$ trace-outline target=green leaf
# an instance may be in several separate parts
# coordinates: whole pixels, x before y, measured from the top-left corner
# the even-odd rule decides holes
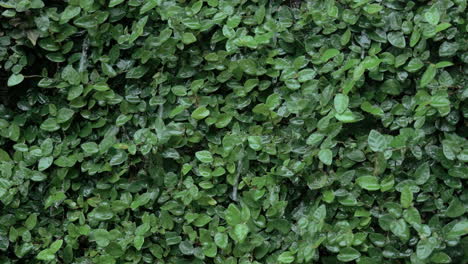
[[[139,79],[143,77],[149,70],[149,68],[148,67],[144,65],[141,65],[130,69],[126,74],[125,77],[128,79]]]
[[[420,225],[422,221],[421,218],[421,217],[417,209],[413,207],[407,208],[404,212],[403,216],[404,218],[409,224],[414,225]]]
[[[111,240],[111,235],[107,230],[103,229],[97,229],[92,231],[91,236],[96,242],[98,246],[103,247],[104,247],[108,246]]]
[[[426,21],[430,24],[435,26],[436,25],[439,23],[440,19],[440,14],[437,6],[436,5],[432,5],[432,7],[424,13],[424,17]]]
[[[42,122],[42,123],[40,127],[43,130],[50,132],[56,131],[60,129],[60,127],[57,122],[56,118],[49,118]]]
[[[407,66],[405,68],[406,71],[411,72],[416,72],[424,66],[424,63],[418,58],[412,58],[409,62]]]
[[[378,67],[382,60],[381,60],[376,57],[372,57],[368,56],[369,57],[366,57],[362,63],[363,67],[366,69],[373,69]]]
[[[73,167],[75,164],[77,160],[76,159],[74,156],[60,156],[55,160],[54,164],[60,167],[64,167],[62,168],[69,167]]]
[[[456,197],[454,198],[453,198],[449,205],[445,214],[447,217],[456,218],[461,216],[465,214],[465,207],[463,203],[458,199]]]
[[[70,120],[73,116],[75,112],[72,110],[68,108],[62,108],[58,111],[57,118],[57,123],[64,123]]]
[[[109,162],[110,165],[113,166],[117,166],[123,163],[128,160],[128,156],[125,151],[120,151],[118,152],[112,156]]]
[[[303,82],[310,81],[308,80],[313,80],[315,77],[317,75],[315,70],[311,69],[304,69],[298,72],[298,81],[302,83]]]
[[[32,214],[26,219],[25,223],[25,227],[29,230],[33,230],[37,223],[37,214]]]
[[[133,116],[131,115],[129,115],[121,114],[117,117],[115,125],[116,124],[118,126],[122,126],[126,124],[127,122],[131,120]]]
[[[464,219],[465,220],[461,220],[455,224],[449,232],[447,236],[449,238],[457,238],[465,235],[468,234],[468,220]]]
[[[179,248],[182,253],[182,254],[187,255],[193,255],[194,251],[194,248],[192,244],[188,241],[183,241],[179,244]]]
[[[332,155],[333,155],[331,150],[329,149],[321,149],[318,154],[320,161],[327,165],[331,165],[332,161]]]
[[[438,243],[436,238],[434,237],[429,237],[431,238],[421,239],[418,243],[416,249],[416,253],[419,259],[425,259],[427,258],[431,255],[433,251],[437,246]]]
[[[414,173],[414,176],[416,184],[421,185],[425,184],[430,177],[430,168],[428,162],[425,162],[418,166],[418,167]]]
[[[420,86],[423,87],[427,86],[435,77],[437,72],[437,69],[434,64],[430,64],[427,68],[423,74],[420,82]]]
[[[91,85],[92,88],[97,91],[106,91],[110,89],[110,88],[106,83],[100,82],[101,83],[96,83]]]
[[[383,152],[387,147],[387,142],[384,136],[377,131],[375,130],[371,130],[368,137],[368,144],[371,150],[375,152]]]
[[[124,2],[126,0],[110,0],[109,3],[108,7],[109,5],[109,7],[113,7],[118,5]]]
[[[216,233],[214,240],[217,246],[222,249],[226,249],[228,245],[228,238],[227,234],[223,233]]]
[[[151,197],[150,193],[145,193],[136,197],[134,201],[132,202],[130,206],[132,210],[134,210],[142,206],[144,206],[151,201]]]
[[[140,11],[140,15],[145,13],[149,11],[154,8],[160,4],[161,4],[161,1],[159,0],[147,0],[141,8]],[[116,0],[111,0],[111,2],[114,1]]]
[[[379,12],[384,8],[381,5],[377,4],[367,4],[364,8],[365,11],[370,14],[374,14]]]
[[[413,194],[409,187],[410,186],[406,186],[402,189],[400,199],[400,204],[401,204],[403,208],[407,208],[411,206],[412,204],[413,198]]]
[[[137,250],[141,250],[142,247],[144,242],[144,237],[142,236],[135,236],[134,241],[134,246]]]
[[[278,256],[278,262],[281,263],[293,263],[295,259],[294,255],[291,252],[287,251],[282,253]]]
[[[373,176],[362,176],[356,179],[356,183],[362,188],[371,191],[375,191],[380,189],[380,186],[378,178]]]
[[[347,109],[342,113],[337,113],[335,114],[335,118],[339,121],[345,123],[352,123],[357,122],[362,119],[350,110],[348,109]]]
[[[99,152],[99,148],[98,145],[94,142],[86,142],[81,145],[81,147],[85,153],[90,154],[94,154]]]
[[[316,132],[312,134],[307,138],[306,143],[308,145],[315,146],[319,144],[325,137],[325,134],[318,132]]]
[[[337,254],[337,258],[339,261],[346,262],[350,262],[357,259],[361,256],[360,252],[355,249],[351,247],[346,247],[341,249],[340,250],[338,256]]]
[[[262,144],[261,137],[259,136],[249,136],[248,139],[249,147],[256,151],[258,151],[262,149]]]
[[[7,85],[8,87],[15,86],[19,84],[24,81],[24,76],[21,74],[13,74],[8,78]]]
[[[334,100],[334,106],[336,111],[341,114],[342,113],[348,108],[349,100],[348,96],[343,94],[336,94]]]
[[[80,75],[71,65],[67,65],[63,70],[61,76],[64,80],[73,85],[77,85],[80,84],[81,80],[81,76]]]
[[[196,158],[203,163],[212,163],[213,161],[213,157],[211,153],[212,152],[206,151],[208,150],[205,150],[201,151],[197,151],[195,154]]]
[[[199,107],[192,112],[191,117],[197,120],[200,120],[205,118],[210,115],[210,112],[206,107],[202,106],[200,107]]]
[[[452,260],[450,256],[443,252],[437,252],[431,255],[430,261],[434,263],[452,263]]]
[[[392,32],[388,33],[387,37],[390,44],[398,48],[402,48],[401,49],[405,48],[406,44],[405,38],[402,32],[398,31],[399,32]]]
[[[410,235],[410,232],[408,227],[406,223],[403,219],[399,219],[399,220],[392,221],[390,225],[390,229],[392,233],[401,239],[401,241],[405,242],[409,239]]]
[[[190,44],[196,42],[197,39],[196,38],[194,34],[192,33],[183,33],[182,38],[182,42],[185,44]]]
[[[54,160],[52,156],[48,156],[50,157],[44,157],[39,160],[38,165],[38,169],[39,171],[43,171],[47,169],[52,165],[53,161]]]
[[[440,69],[438,68],[443,68],[453,66],[454,64],[454,63],[447,61],[443,61],[441,62],[437,62],[439,63],[435,64],[435,68]]]
[[[361,109],[366,112],[367,112],[376,116],[383,116],[384,114],[384,112],[380,107],[371,105],[368,101],[361,103]]]
[[[69,89],[67,99],[68,100],[70,101],[75,99],[79,97],[83,92],[83,90],[84,90],[82,85],[77,85],[79,86],[74,86]]]
[[[237,241],[238,242],[242,242],[246,239],[249,232],[249,229],[247,225],[242,223],[240,224],[238,224],[235,226],[233,231],[234,235],[233,239]]]
[[[36,257],[38,260],[50,261],[55,259],[55,254],[61,247],[63,243],[63,240],[57,240],[51,244],[49,248],[41,251],[39,253]]]
[[[48,196],[44,204],[44,208],[48,208],[54,204],[58,205],[59,204],[68,197],[62,192],[57,192]]]
[[[112,218],[114,215],[114,214],[111,209],[110,206],[106,205],[100,205],[91,211],[88,216],[92,219],[96,221],[104,221],[112,219]]]
[[[322,62],[325,62],[338,55],[339,53],[340,55],[340,51],[336,49],[335,49],[331,48],[333,49],[328,49],[322,54],[321,59]]]
[[[237,206],[233,204],[230,204],[226,210],[225,213],[225,219],[228,225],[233,226],[234,226],[241,223],[241,213]]]
[[[65,9],[61,14],[60,18],[60,22],[62,23],[66,23],[67,22],[71,19],[75,17],[80,14],[81,10],[81,8],[77,6],[72,6],[70,5],[65,8]]]

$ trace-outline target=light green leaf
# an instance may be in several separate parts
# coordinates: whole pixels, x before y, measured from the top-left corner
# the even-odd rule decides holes
[[[50,261],[55,259],[55,254],[61,247],[63,243],[63,240],[58,240],[54,242],[53,242],[48,249],[43,250],[35,257],[39,260]]]
[[[146,1],[145,1],[143,6],[141,7],[140,11],[140,15],[145,13],[149,11],[159,5],[163,1],[159,0],[148,0]]]
[[[253,149],[254,150],[258,151],[262,149],[262,141],[260,136],[249,136],[248,139],[249,147]]]
[[[109,5],[107,6],[112,7],[113,7],[118,5],[124,2],[126,0],[110,0]]]
[[[43,130],[51,132],[56,131],[60,129],[60,126],[58,124],[56,119],[54,118],[48,118],[41,124],[40,128]]]
[[[282,253],[278,256],[278,262],[283,263],[293,263],[295,259],[294,255],[291,252],[287,251]]]
[[[437,6],[436,5],[432,5],[432,7],[424,13],[424,17],[426,21],[430,24],[435,26],[436,25],[439,23],[440,19],[440,14]]]
[[[388,41],[394,46],[401,49],[405,48],[406,44],[405,38],[402,32],[398,31],[396,32],[391,32],[387,34]]]
[[[213,162],[213,158],[212,153],[206,150],[202,150],[204,151],[199,151],[195,153],[196,158],[202,162],[205,163],[209,163]]]
[[[430,177],[430,168],[428,162],[424,162],[417,168],[414,174],[414,176],[416,184],[421,185],[422,185],[427,182],[427,181]]]
[[[358,178],[357,177],[356,183],[362,188],[371,191],[376,191],[380,189],[380,186],[378,178],[373,176],[362,176]]]
[[[312,69],[304,69],[298,72],[298,81],[302,83],[307,81],[312,80],[314,79],[316,75],[316,71]]]
[[[97,144],[94,142],[87,142],[83,144],[82,143],[81,147],[85,153],[90,154],[94,154],[99,152],[99,148]]]
[[[419,259],[425,259],[429,257],[433,251],[437,246],[438,243],[436,238],[435,237],[431,237],[429,238],[424,238],[419,241],[416,248],[416,253]]]
[[[398,237],[404,242],[405,242],[409,239],[410,235],[410,232],[408,227],[406,223],[403,219],[399,219],[399,220],[392,221],[392,222],[390,225],[390,229],[394,235],[395,234]]]
[[[383,152],[387,147],[387,142],[384,136],[377,131],[375,130],[371,130],[368,137],[368,144],[371,150],[375,152]]]
[[[322,54],[321,59],[322,62],[325,62],[334,57],[338,55],[339,53],[340,55],[340,51],[336,49],[331,48],[333,49],[328,49]]]
[[[72,118],[75,112],[72,110],[68,108],[62,108],[58,111],[57,118],[57,123],[62,123],[66,122]]]
[[[68,5],[65,9],[61,14],[60,21],[61,23],[65,23],[69,21],[71,19],[75,17],[80,14],[81,10],[81,8],[77,6]]]
[[[63,70],[61,75],[63,79],[73,85],[77,85],[80,84],[81,80],[81,77],[79,73],[71,65],[67,65]]]
[[[318,154],[320,161],[327,165],[331,165],[332,161],[332,156],[333,154],[331,150],[329,149],[321,149]]]
[[[430,261],[434,263],[452,263],[452,260],[450,256],[443,252],[437,252],[431,255]]]
[[[434,64],[430,64],[427,68],[423,74],[420,82],[420,86],[423,87],[427,86],[435,77],[437,72],[437,69]]]
[[[410,186],[406,186],[401,190],[400,202],[403,208],[407,208],[411,206],[413,199],[413,194],[409,187]]]
[[[334,106],[336,111],[341,114],[342,113],[348,108],[349,100],[348,96],[343,94],[336,94],[334,100]]]
[[[7,85],[7,86],[12,87],[10,86],[15,86],[19,84],[24,80],[24,76],[21,74],[13,74],[8,78]]]
[[[200,120],[206,118],[208,115],[209,117],[210,112],[206,107],[202,106],[194,110],[191,115],[193,119]]]
[[[464,204],[457,198],[455,196],[450,203],[445,214],[447,216],[452,218],[456,218],[461,216],[465,214],[465,208]]]
[[[337,258],[339,261],[346,262],[350,262],[354,260],[355,260],[361,256],[360,252],[355,249],[351,247],[347,247],[340,249],[338,256],[337,254]]]
[[[38,165],[38,169],[39,171],[43,171],[50,167],[52,165],[53,161],[54,160],[52,156],[48,156],[50,157],[44,157],[39,160]]]
[[[219,248],[223,249],[227,248],[228,244],[228,238],[227,234],[223,233],[216,233],[216,234],[214,238],[215,243]]]
[[[235,226],[233,231],[235,236],[234,235],[234,239],[238,242],[243,242],[246,238],[249,232],[249,228],[246,224],[242,223],[240,224],[238,224]]]

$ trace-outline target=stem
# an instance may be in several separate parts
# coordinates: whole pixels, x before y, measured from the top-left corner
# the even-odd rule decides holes
[[[84,71],[85,69],[87,58],[87,53],[89,46],[89,38],[86,36],[84,40],[83,39],[82,52],[81,57],[79,65],[79,71],[80,73]]]
[[[241,172],[243,168],[243,155],[239,160],[237,164],[237,173],[234,182],[232,193],[232,199],[237,202],[238,200],[238,186]]]

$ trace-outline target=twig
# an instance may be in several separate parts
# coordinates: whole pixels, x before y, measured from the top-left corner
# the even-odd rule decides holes
[[[241,172],[243,168],[243,154],[242,156],[239,160],[237,164],[237,174],[236,174],[233,186],[232,195],[231,195],[233,200],[237,202],[238,200],[238,186]]]
[[[160,104],[158,111],[159,110],[158,116],[159,114],[159,118],[161,118],[161,121],[163,119],[164,105],[165,104]]]
[[[84,40],[83,39],[82,52],[81,57],[79,65],[79,71],[80,73],[84,71],[85,69],[87,58],[87,53],[89,46],[89,38],[86,36]]]

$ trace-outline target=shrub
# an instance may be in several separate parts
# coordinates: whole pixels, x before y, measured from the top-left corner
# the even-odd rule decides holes
[[[0,109],[0,263],[175,263],[260,264],[287,263],[464,263],[468,257],[468,233],[466,180],[468,176],[467,41],[466,0],[411,1],[397,0],[292,0],[288,1],[268,0],[144,0],[5,0],[0,3],[0,82],[2,103]]]

